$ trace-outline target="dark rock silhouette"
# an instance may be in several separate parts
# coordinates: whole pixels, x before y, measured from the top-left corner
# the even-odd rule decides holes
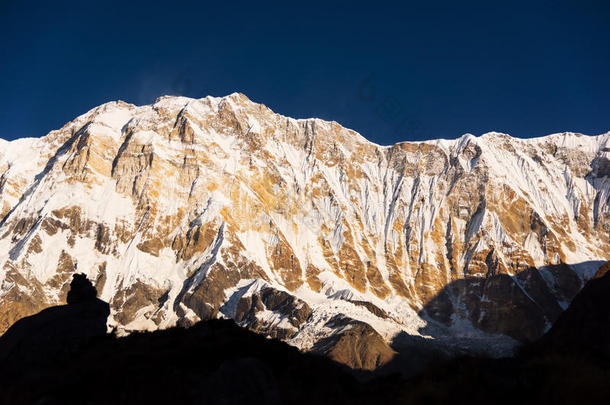
[[[610,302],[610,272],[600,271],[596,278],[590,280],[574,298],[566,311],[562,313],[549,331],[536,341],[522,346],[514,358],[491,359],[480,356],[466,356],[433,364],[422,374],[408,381],[404,388],[404,403],[421,404],[508,404],[607,404],[610,397]]]
[[[468,355],[452,359],[437,355],[443,348],[428,347],[427,352],[405,352],[391,360],[383,369],[399,371],[412,354],[430,365],[425,371],[408,378],[398,374],[385,375],[360,370],[357,374],[325,357],[300,351],[278,340],[270,339],[239,327],[231,320],[212,320],[198,323],[187,329],[175,328],[153,332],[137,333],[121,338],[102,333],[101,322],[93,326],[94,314],[102,314],[104,329],[108,306],[90,295],[90,289],[79,275],[73,282],[74,297],[90,297],[67,306],[51,308],[19,323],[0,339],[0,352],[6,356],[0,359],[0,404],[135,404],[201,403],[220,404],[265,403],[274,404],[463,404],[606,404],[610,394],[610,360],[608,356],[610,292],[610,271],[590,280],[551,329],[537,342],[526,344],[515,357],[499,359]],[[405,339],[402,344],[423,347],[422,342]],[[346,348],[360,348],[360,341],[349,341]]]
[[[562,355],[579,355],[593,358],[598,361],[605,361],[610,362],[610,270],[610,265],[606,264],[600,270],[594,279],[590,280],[576,296],[568,308],[561,315],[549,331],[537,342],[522,349],[525,354],[550,353]]]
[[[97,295],[97,291],[90,281],[86,277],[86,275],[81,273],[82,274],[74,274],[72,282],[70,284],[70,289],[67,295],[67,304],[69,305],[78,303],[82,302],[91,301],[95,300]]]
[[[441,324],[450,325],[455,314],[468,319],[477,328],[487,333],[507,335],[522,343],[532,342],[540,338],[545,332],[559,317],[563,311],[560,303],[571,302],[582,286],[582,281],[566,264],[546,266],[544,269],[528,268],[512,276],[505,274],[497,274],[490,270],[486,277],[465,277],[451,283],[444,288],[424,306],[419,315],[436,321]],[[552,274],[555,283],[550,287],[544,279],[543,273]],[[579,263],[578,266],[590,267],[596,265],[601,266],[603,262],[594,261]],[[419,331],[423,334],[435,336],[435,332],[428,326]]]
[[[0,404],[36,404],[40,403],[63,404],[171,404],[175,403],[186,404],[352,404],[391,403],[394,392],[394,380],[386,378],[362,385],[341,365],[323,356],[305,353],[280,341],[268,338],[240,327],[231,320],[212,320],[198,323],[187,329],[178,327],[153,332],[133,333],[120,339],[110,334],[82,345],[68,355],[57,356],[53,360],[17,374],[7,365],[0,362]]]
[[[26,368],[33,364],[39,364],[52,361],[59,356],[68,355],[79,347],[95,337],[104,336],[107,331],[107,319],[110,313],[109,305],[105,302],[96,298],[96,290],[84,274],[75,274],[71,283],[71,289],[68,294],[68,305],[57,306],[48,308],[35,315],[23,318],[10,327],[4,335],[0,336],[0,362],[13,365],[19,368]]]

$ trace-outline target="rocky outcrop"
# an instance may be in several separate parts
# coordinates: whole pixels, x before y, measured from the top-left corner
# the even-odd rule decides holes
[[[333,329],[338,329],[338,331],[332,335],[317,342],[313,349],[314,352],[321,353],[338,362],[346,365],[353,369],[360,370],[374,370],[383,366],[390,362],[396,354],[376,331],[369,325],[363,322],[356,321],[345,316],[337,315],[328,322],[326,326]]]
[[[282,339],[288,339],[294,336],[298,330],[300,326],[304,324],[312,314],[311,308],[303,301],[296,298],[288,293],[268,287],[266,287],[251,295],[243,297],[239,300],[234,317],[235,321],[257,332],[266,334],[272,337]]]

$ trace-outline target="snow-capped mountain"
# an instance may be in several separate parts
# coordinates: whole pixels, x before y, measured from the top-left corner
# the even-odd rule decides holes
[[[565,133],[532,139],[517,139],[501,133],[379,146],[334,122],[283,117],[237,93],[221,98],[163,97],[144,107],[115,101],[98,107],[44,137],[0,142],[0,334],[19,318],[63,301],[73,272],[83,272],[96,283],[100,298],[112,304],[111,326],[125,331],[162,328],[218,317],[229,317],[256,331],[282,339],[305,350],[318,350],[358,368],[373,368],[394,354],[388,343],[403,334],[505,345],[540,337],[610,253],[610,133],[597,136]],[[353,345],[365,338],[371,355],[346,356],[338,344]]]

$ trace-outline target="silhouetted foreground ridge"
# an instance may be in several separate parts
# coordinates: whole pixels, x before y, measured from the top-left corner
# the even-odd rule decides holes
[[[110,306],[105,302],[96,298],[96,290],[83,274],[75,274],[71,283],[67,298],[68,305],[58,306],[48,308],[35,315],[24,318],[16,322],[5,334],[0,337],[0,360],[4,363],[15,363],[19,365],[46,363],[60,356],[68,356],[94,337],[105,335],[107,330],[106,322],[110,312]]]
[[[442,404],[606,404],[610,395],[610,353],[608,349],[610,318],[610,272],[601,274],[586,285],[548,333],[540,341],[524,346],[516,357],[503,359],[468,357],[438,362],[421,375],[413,378],[404,378],[397,375],[368,378],[360,382],[342,366],[320,356],[302,353],[282,342],[261,336],[239,327],[229,320],[215,320],[198,323],[188,329],[176,328],[149,333],[135,333],[122,339],[103,332],[101,326],[108,315],[108,304],[96,299],[85,277],[75,276],[68,299],[69,305],[51,308],[16,323],[0,340],[0,402],[10,404],[135,404],[139,403],[256,404],[369,404],[373,403]]]
[[[257,403],[279,404],[288,403],[368,403],[385,390],[360,384],[341,366],[322,356],[300,353],[297,349],[277,340],[272,340],[239,327],[231,320],[215,320],[198,323],[188,329],[176,328],[150,333],[135,333],[121,339],[106,333],[106,319],[109,314],[108,304],[96,298],[95,290],[84,276],[76,275],[71,284],[67,305],[49,308],[36,315],[20,320],[0,339],[0,402],[10,404],[32,403],[43,404],[192,403],[234,404]]]
[[[573,404],[610,404],[610,278],[610,272],[603,272],[610,267],[610,261],[599,271],[597,276],[586,284],[548,332],[538,341],[523,346],[515,358],[494,359],[467,357],[455,359],[437,364],[418,377],[409,380],[404,387],[405,403],[420,404]]]

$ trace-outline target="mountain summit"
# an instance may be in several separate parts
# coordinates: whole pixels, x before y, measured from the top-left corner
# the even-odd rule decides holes
[[[123,331],[150,330],[215,318],[231,318],[255,331],[284,340],[302,349],[323,352],[356,368],[376,368],[390,359],[401,336],[420,335],[499,353],[519,342],[539,338],[608,257],[610,242],[610,133],[597,136],[565,133],[524,140],[499,133],[379,146],[332,121],[286,118],[236,92],[223,98],[161,97],[153,105],[137,106],[118,101],[99,106],[43,137],[0,143],[0,334],[18,319],[65,300],[73,273],[85,273],[111,308],[109,326]]]

